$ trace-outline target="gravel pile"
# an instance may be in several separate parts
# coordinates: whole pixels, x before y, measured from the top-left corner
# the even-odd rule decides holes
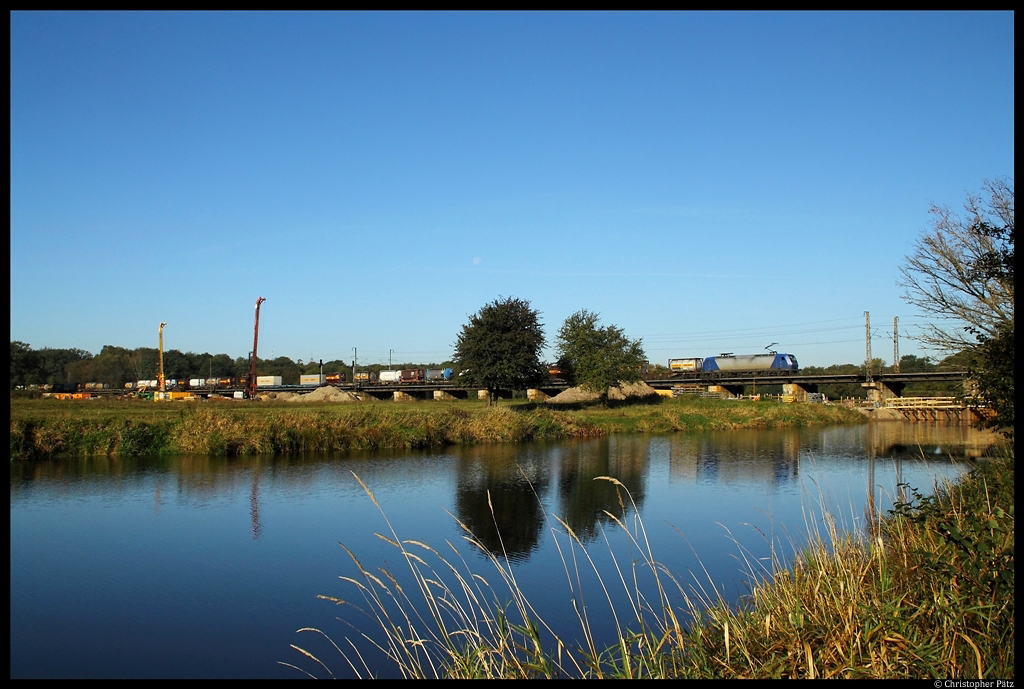
[[[352,392],[331,386],[326,386],[318,388],[312,392],[303,394],[294,394],[286,400],[292,402],[356,402],[360,399]],[[279,394],[278,399],[283,399]]]
[[[643,398],[658,393],[643,381],[636,383],[622,383],[618,386],[609,388],[608,393],[608,400],[623,400],[634,397]],[[594,401],[600,398],[599,394],[586,391],[578,387],[572,387],[548,399],[547,402],[557,404],[574,403]]]

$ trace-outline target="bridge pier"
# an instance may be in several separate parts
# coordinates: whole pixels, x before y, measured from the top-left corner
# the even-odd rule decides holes
[[[383,401],[392,398],[392,394],[391,391],[369,390],[361,390],[358,394],[367,396],[372,397],[375,399]]]
[[[783,394],[793,396],[795,400],[802,402],[806,402],[808,398],[808,393],[815,393],[819,390],[817,384],[809,383],[783,383]]]
[[[468,399],[468,392],[464,390],[435,390],[433,393],[433,399],[438,400],[447,400]]]
[[[884,406],[886,399],[901,397],[906,383],[894,382],[873,381],[871,382],[861,383],[862,387],[867,388],[867,397],[868,401],[872,402],[877,406]]]
[[[740,396],[744,393],[744,386],[741,384],[730,384],[726,385],[708,385],[708,393],[717,394],[723,399]]]
[[[395,390],[393,393],[393,400],[396,402],[404,402],[415,401],[416,399],[414,396],[406,392],[399,390]]]
[[[527,389],[527,399],[530,401],[542,401],[547,399],[551,396],[539,389]]]

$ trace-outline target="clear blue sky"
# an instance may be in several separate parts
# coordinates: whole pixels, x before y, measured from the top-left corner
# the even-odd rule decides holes
[[[874,356],[892,361],[892,317],[900,316],[900,353],[928,354],[907,338],[921,321],[896,284],[900,264],[929,224],[931,203],[957,208],[989,178],[1014,176],[1014,13],[11,13],[11,338],[41,347],[155,346],[161,320],[166,348],[244,356],[251,350],[254,302],[261,295],[260,355],[350,360],[356,347],[360,363],[446,360],[467,317],[498,297],[525,298],[541,315],[551,345],[564,318],[584,307],[643,341],[650,360],[760,351],[773,342],[808,366],[864,361],[864,311],[871,312]]]

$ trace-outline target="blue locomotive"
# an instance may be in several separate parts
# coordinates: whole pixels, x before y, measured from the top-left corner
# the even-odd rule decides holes
[[[669,369],[672,374],[712,375],[731,374],[759,374],[776,375],[781,373],[798,371],[799,367],[796,357],[792,354],[776,352],[746,355],[735,355],[731,353],[725,353],[710,357],[702,358],[669,359]]]

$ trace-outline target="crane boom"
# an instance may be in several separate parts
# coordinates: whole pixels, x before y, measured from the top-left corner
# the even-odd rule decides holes
[[[166,325],[166,322],[161,322],[159,326],[159,362],[158,385],[158,390],[161,394],[165,392],[165,377],[163,363],[163,330]]]
[[[261,296],[256,300],[255,307],[254,342],[251,356],[250,369],[247,387],[247,392],[250,399],[255,398],[256,392],[256,368],[258,337],[259,315],[261,305],[266,299]]]

